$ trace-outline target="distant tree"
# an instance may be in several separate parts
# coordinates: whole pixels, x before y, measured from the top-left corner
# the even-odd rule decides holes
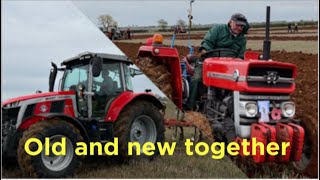
[[[181,27],[185,27],[186,23],[184,20],[180,19],[179,19],[176,24],[176,25]]]
[[[98,18],[99,23],[104,27],[107,32],[109,31],[109,27],[111,27],[118,24],[117,23],[117,22],[113,20],[112,16],[110,15],[100,15]]]
[[[158,24],[162,30],[165,30],[168,25],[168,22],[163,19],[159,19],[161,20],[158,20]]]

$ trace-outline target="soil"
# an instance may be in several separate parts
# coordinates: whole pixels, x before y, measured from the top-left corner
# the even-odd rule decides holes
[[[192,124],[198,128],[203,134],[205,138],[206,138],[211,142],[215,141],[214,140],[213,134],[211,128],[211,126],[208,120],[203,114],[199,112],[189,111],[190,112],[186,112],[185,117],[186,115],[185,120],[188,121],[192,122]]]
[[[313,159],[312,166],[309,166],[309,174],[317,174],[318,144],[318,54],[308,54],[301,52],[272,51],[271,56],[273,60],[295,64],[298,68],[296,81],[296,88],[295,92],[291,95],[292,99],[296,104],[296,119],[300,119],[305,125],[310,137],[314,140],[312,153],[314,157]],[[130,59],[136,59],[136,55],[140,46],[142,45],[142,43],[138,44],[130,43],[114,42]],[[187,47],[181,46],[175,46],[178,50],[181,57],[188,54],[189,50]]]

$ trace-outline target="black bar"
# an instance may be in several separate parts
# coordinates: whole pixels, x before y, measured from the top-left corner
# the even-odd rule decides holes
[[[263,46],[263,60],[267,60],[271,58],[270,56],[270,52],[271,44],[269,34],[270,36],[270,6],[267,6],[266,19],[266,31],[265,38]]]

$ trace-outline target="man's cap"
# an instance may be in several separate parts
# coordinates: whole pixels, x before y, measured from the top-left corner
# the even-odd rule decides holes
[[[231,20],[236,21],[234,22],[238,25],[246,25],[247,24],[247,20],[245,16],[243,14],[239,13],[236,13],[231,16]]]

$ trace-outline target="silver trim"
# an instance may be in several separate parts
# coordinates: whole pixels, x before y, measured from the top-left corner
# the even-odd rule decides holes
[[[239,104],[240,100],[239,95],[240,94],[239,91],[234,91],[233,95],[234,99],[234,124],[236,135],[239,136],[240,134],[240,121],[239,108]]]
[[[121,78],[123,89],[123,91],[126,91],[127,90],[126,83],[125,75],[124,71],[124,67],[122,66],[126,65],[124,63],[120,63]]]
[[[265,77],[263,76],[247,76],[247,81],[250,82],[265,82],[267,81]],[[280,77],[276,80],[276,83],[293,83],[296,81],[292,78],[288,78]]]
[[[236,69],[233,74],[233,77],[234,81],[238,82],[237,81],[239,80],[240,74],[238,69]]]
[[[285,96],[269,95],[245,95],[241,94],[240,97],[240,99],[251,100],[290,100],[290,96]]]
[[[88,118],[91,118],[92,116],[92,97],[94,94],[92,91],[93,81],[92,66],[93,68],[92,63],[92,61],[89,65],[88,80],[88,90],[85,94],[87,97],[88,114]]]
[[[215,72],[209,72],[211,71],[207,72],[207,77],[222,79],[225,79],[233,81],[246,81],[246,77],[244,76],[238,76],[240,77],[236,80],[234,79],[234,75],[232,74],[219,73]]]

